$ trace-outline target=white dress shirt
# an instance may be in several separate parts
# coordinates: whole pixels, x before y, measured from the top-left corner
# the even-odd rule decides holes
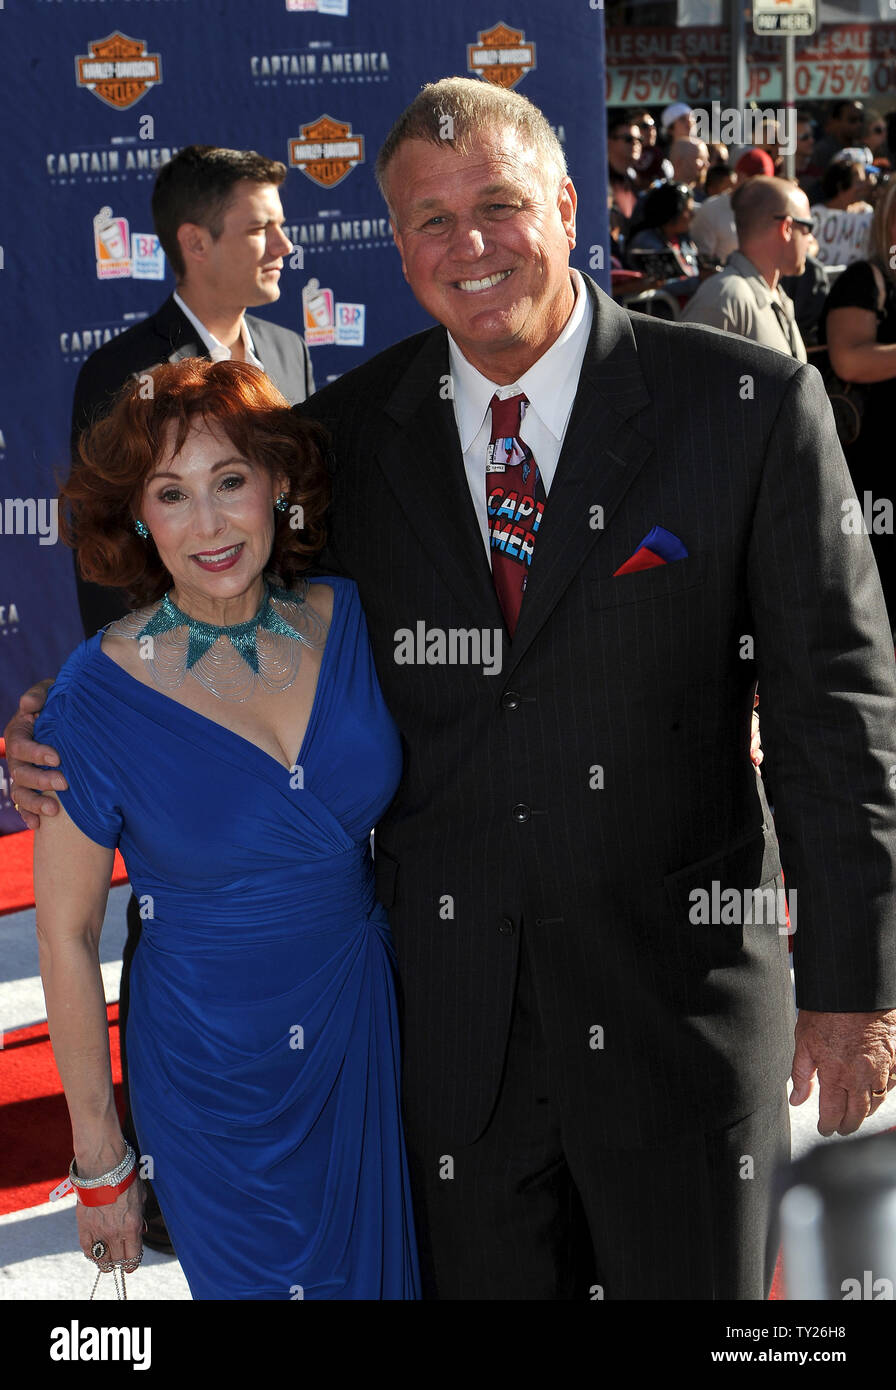
[[[689,229],[689,234],[702,254],[713,258],[720,264],[725,264],[732,252],[738,249],[738,240],[731,203],[731,191],[707,198],[695,211]]]
[[[578,385],[578,381],[593,322],[593,310],[588,293],[576,270],[569,268],[576,297],[574,307],[558,339],[516,383],[500,387],[483,375],[467,360],[449,333],[450,370],[453,384],[453,406],[467,478],[486,551],[490,555],[486,501],[486,463],[491,434],[490,400],[495,393],[501,400],[523,391],[529,401],[519,431],[539,468],[546,494],[550,492]]]
[[[206,347],[211,360],[216,362],[232,359],[232,350],[220,342],[205,326],[190,309],[175,290],[173,297],[178,306],[196,330]],[[241,335],[247,362],[263,371],[265,367],[257,355],[244,317],[241,326]]]

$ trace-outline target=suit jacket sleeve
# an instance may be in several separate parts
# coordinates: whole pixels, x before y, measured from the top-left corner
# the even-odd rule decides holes
[[[865,1011],[896,1006],[896,910],[894,906],[896,823],[896,668],[882,591],[866,534],[850,534],[845,517],[854,492],[819,373],[810,365],[793,374],[770,435],[749,546],[748,584],[759,681],[761,729],[772,775],[775,819],[788,891],[796,894],[794,961],[798,1006],[820,1011]]]
[[[315,558],[311,571],[318,575],[328,575],[345,576],[347,573],[332,542],[332,525],[333,509],[332,496],[336,491],[339,480],[338,465],[333,444],[335,421],[327,410],[321,410],[319,397],[314,396],[296,404],[293,409],[296,414],[313,420],[324,427],[329,437],[329,444],[325,451],[325,460],[330,477],[332,493],[326,522],[327,536],[323,549]],[[311,371],[309,358],[307,371]]]
[[[105,414],[111,401],[123,385],[129,373],[121,368],[113,376],[107,368],[89,357],[82,365],[77,378],[73,400],[70,441],[71,464],[73,469],[78,465],[77,445],[82,432]],[[129,609],[123,591],[88,582],[82,578],[78,568],[77,557],[72,554],[77,600],[84,634],[87,639],[101,628],[125,614]]]
[[[77,462],[77,443],[81,433],[106,413],[114,397],[123,386],[129,374],[124,364],[118,366],[117,370],[110,371],[103,357],[98,363],[93,354],[81,365],[76,382],[73,400],[71,431],[72,465]]]

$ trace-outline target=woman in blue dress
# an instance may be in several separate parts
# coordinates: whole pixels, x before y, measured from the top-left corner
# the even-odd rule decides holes
[[[63,814],[44,819],[35,838],[35,887],[41,962],[50,1032],[71,1115],[80,1246],[102,1268],[136,1269],[141,1253],[140,1169],[153,1183],[194,1299],[415,1299],[420,1290],[402,1129],[393,951],[385,911],[375,902],[368,835],[397,788],[401,765],[400,738],[382,700],[355,584],[339,577],[310,582],[301,576],[320,543],[328,483],[313,427],[294,416],[263,374],[241,363],[191,360],[155,369],[152,390],[135,380],[82,446],[82,462],[62,492],[67,530],[86,578],[128,587],[139,608],[75,649],[53,686],[35,734],[57,748],[69,789],[58,794]],[[98,947],[115,846],[120,846],[144,925],[132,969],[127,1044],[131,1100],[141,1156],[126,1146],[115,1109]]]

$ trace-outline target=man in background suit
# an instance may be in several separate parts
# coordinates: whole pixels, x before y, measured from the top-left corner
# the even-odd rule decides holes
[[[894,795],[896,676],[880,587],[866,538],[843,535],[841,501],[853,492],[818,375],[787,356],[714,332],[627,313],[570,266],[577,196],[545,118],[523,98],[479,82],[452,78],[425,89],[394,126],[376,164],[406,280],[439,326],[383,352],[300,406],[333,432],[332,562],[359,583],[385,697],[404,737],[405,777],[376,834],[377,893],[390,910],[403,992],[404,1108],[427,1293],[450,1299],[766,1298],[773,1268],[772,1175],[789,1150],[788,1072],[799,1104],[821,1079],[820,1132],[852,1133],[895,1084]],[[776,829],[749,754],[749,718],[757,676],[763,699],[763,739],[776,768]],[[795,1045],[781,861],[791,897],[799,1013]]]
[[[853,494],[818,375],[790,358],[729,336],[627,313],[568,265],[577,205],[561,149],[543,116],[519,95],[462,78],[426,87],[393,129],[377,162],[407,280],[422,304],[442,325],[388,349],[299,407],[334,432],[333,562],[359,583],[383,690],[404,738],[405,776],[376,833],[376,884],[395,931],[403,1009],[404,1107],[427,1294],[447,1299],[764,1298],[771,1276],[771,1172],[789,1146],[785,1082],[792,1063],[796,1104],[821,1080],[820,1132],[852,1133],[885,1097],[895,1056],[893,745],[896,675],[880,587],[866,537],[842,534],[840,500]],[[746,895],[781,886],[777,835],[748,748],[756,677],[763,687],[764,737],[776,764],[781,855],[799,920],[795,948],[800,1013],[795,1054],[786,934],[776,912],[754,925]],[[29,789],[60,785],[29,737],[37,691],[6,732],[17,801],[29,819],[56,809]]]
[[[291,405],[305,400],[315,388],[307,346],[299,334],[246,313],[246,307],[274,303],[279,297],[283,260],[294,248],[282,230],[284,215],[278,190],[287,175],[285,165],[256,153],[205,146],[188,146],[159,170],[152,195],[153,224],[177,282],[175,291],[155,313],[99,348],[83,364],[76,383],[72,420],[73,465],[77,467],[77,444],[80,433],[105,412],[127,379],[160,364],[190,357],[246,361],[265,370]],[[86,637],[126,612],[123,596],[76,578],[80,609]]]

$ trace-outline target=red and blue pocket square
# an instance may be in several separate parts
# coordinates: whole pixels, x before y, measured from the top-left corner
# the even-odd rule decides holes
[[[632,555],[614,573],[614,577],[657,567],[688,557],[688,551],[681,541],[672,533],[659,526],[654,526],[650,532],[644,537]]]

